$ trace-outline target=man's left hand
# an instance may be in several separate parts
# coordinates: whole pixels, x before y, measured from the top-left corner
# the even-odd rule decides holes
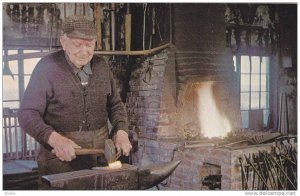
[[[128,156],[130,151],[132,148],[132,146],[129,140],[128,135],[124,130],[118,130],[115,136],[115,145],[118,152],[121,151],[122,151],[122,152],[124,156]]]

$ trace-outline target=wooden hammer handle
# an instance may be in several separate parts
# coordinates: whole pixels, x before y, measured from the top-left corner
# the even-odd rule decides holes
[[[78,155],[83,155],[98,154],[104,154],[104,150],[102,149],[90,149],[80,148],[76,148],[75,150],[75,154]]]

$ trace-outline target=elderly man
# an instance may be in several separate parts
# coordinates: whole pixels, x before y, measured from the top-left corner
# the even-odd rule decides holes
[[[112,74],[109,68],[103,59],[94,55],[95,44],[96,40],[96,29],[92,20],[85,16],[71,16],[65,19],[63,30],[63,35],[59,38],[63,49],[51,54],[41,59],[34,69],[29,83],[24,95],[18,115],[19,122],[21,127],[41,144],[38,159],[38,164],[40,175],[45,175],[90,168],[96,165],[96,157],[85,155],[75,157],[75,148],[104,148],[104,142],[109,136],[109,132],[107,123],[109,119],[113,127],[111,135],[114,139],[117,150],[122,151],[123,155],[128,156],[132,147],[128,138],[128,131],[127,116],[125,108],[121,100]]]

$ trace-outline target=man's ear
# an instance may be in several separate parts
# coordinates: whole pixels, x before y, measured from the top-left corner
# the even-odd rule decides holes
[[[64,50],[65,50],[66,42],[65,37],[64,36],[60,36],[60,42],[63,49]]]

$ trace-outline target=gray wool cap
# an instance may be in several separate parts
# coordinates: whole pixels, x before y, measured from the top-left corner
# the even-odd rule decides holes
[[[66,18],[64,22],[63,31],[69,38],[89,39],[91,40],[92,39],[96,40],[97,38],[97,34],[95,25],[92,18],[88,17],[89,16],[77,15],[71,15]]]

